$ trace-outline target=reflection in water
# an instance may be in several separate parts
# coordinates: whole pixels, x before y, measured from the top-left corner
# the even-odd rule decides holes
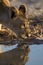
[[[21,46],[21,48],[19,47],[16,48],[7,52],[1,53],[0,56],[0,65],[25,65],[28,60],[28,55],[30,51],[30,48],[28,47]],[[23,49],[23,47],[24,47],[24,48]]]
[[[3,45],[0,45],[0,53],[6,52],[11,50],[17,48],[18,44],[14,44],[16,45],[10,45],[12,46],[8,45],[10,46]]]

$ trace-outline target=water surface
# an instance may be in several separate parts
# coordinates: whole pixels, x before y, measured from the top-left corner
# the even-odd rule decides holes
[[[43,45],[31,45],[30,47],[30,51],[29,56],[28,54],[29,59],[27,63],[24,65],[43,65]]]
[[[43,45],[30,45],[28,48],[25,48],[24,46],[21,46],[21,47],[17,47],[17,45],[14,46],[9,46],[8,48],[7,46],[1,46],[2,49],[2,48],[4,53],[0,53],[0,60],[1,62],[0,63],[2,65],[4,64],[4,65],[10,65],[10,64],[13,64],[13,65],[15,64],[16,65],[18,64],[18,65],[43,65]],[[8,62],[8,61],[10,61]],[[24,48],[23,47],[24,47]],[[8,51],[9,50],[9,51]]]

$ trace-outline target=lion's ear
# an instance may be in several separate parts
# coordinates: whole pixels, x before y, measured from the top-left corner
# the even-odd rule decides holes
[[[20,5],[19,9],[20,13],[21,11],[24,16],[26,13],[26,9],[25,5]]]
[[[11,18],[13,18],[17,17],[18,13],[17,8],[13,7],[11,7]]]

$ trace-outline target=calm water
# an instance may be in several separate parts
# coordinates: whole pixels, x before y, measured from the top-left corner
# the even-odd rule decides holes
[[[20,64],[20,65],[43,65],[43,45],[30,45],[28,49],[21,49],[21,48],[17,47],[17,45],[13,46],[6,47],[6,46],[1,46],[2,50],[4,50],[2,52],[4,51],[4,52],[12,49],[14,49],[13,52],[11,51],[10,52],[7,52],[3,54],[3,53],[1,54],[1,57],[2,59],[0,59],[2,63],[3,62],[2,59],[4,58],[4,62],[8,62],[6,61],[6,58],[7,58],[7,60],[9,60],[10,63],[11,63],[10,61],[14,61],[13,63],[16,65],[18,64],[19,65]],[[14,59],[12,59],[11,57],[14,57]],[[7,58],[9,56],[9,58]],[[15,59],[15,57],[17,58]],[[5,57],[6,56],[6,58]],[[2,57],[4,57],[2,58]],[[15,61],[15,60],[17,60]],[[16,63],[16,62],[18,62]],[[11,54],[10,53],[11,53]],[[5,54],[5,55],[4,55]],[[7,64],[6,65],[7,65]]]
[[[31,45],[30,48],[30,52],[28,56],[29,58],[28,63],[27,61],[26,65],[43,65],[43,45]]]

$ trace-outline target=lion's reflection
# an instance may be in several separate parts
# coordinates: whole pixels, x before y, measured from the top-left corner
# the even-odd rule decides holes
[[[19,47],[18,47],[10,51],[3,53],[0,54],[0,65],[25,65],[25,64],[28,60],[28,55],[30,51],[30,48],[28,46],[23,48],[22,49],[23,46]]]

